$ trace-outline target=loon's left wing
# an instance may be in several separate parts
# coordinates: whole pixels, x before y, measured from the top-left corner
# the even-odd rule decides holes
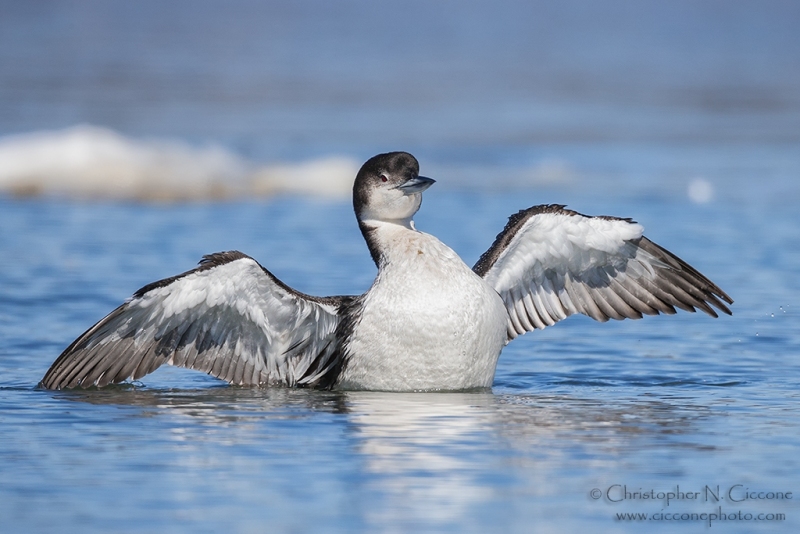
[[[629,219],[585,216],[559,205],[542,205],[523,210],[511,217],[507,225],[472,269],[487,281],[502,296],[509,314],[508,335],[509,341],[526,332],[552,325],[573,314],[581,313],[603,322],[609,319],[640,318],[644,315],[674,314],[676,307],[692,312],[697,308],[712,316],[718,317],[712,306],[727,314],[732,314],[725,303],[732,304],[732,299],[716,285],[681,259],[643,236],[643,227]]]

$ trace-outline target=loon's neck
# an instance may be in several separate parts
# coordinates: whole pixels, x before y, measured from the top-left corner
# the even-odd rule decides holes
[[[413,221],[411,217],[404,219],[383,220],[371,219],[362,220],[359,217],[358,222],[359,228],[366,242],[372,258],[377,267],[380,269],[385,260],[389,236],[398,232],[417,232]]]

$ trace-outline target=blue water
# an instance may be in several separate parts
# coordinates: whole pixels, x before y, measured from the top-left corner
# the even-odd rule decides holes
[[[714,319],[698,313],[601,324],[579,316],[515,340],[503,351],[492,391],[438,394],[346,393],[232,388],[201,373],[165,367],[134,384],[97,391],[51,392],[35,387],[51,363],[72,340],[144,284],[190,269],[205,253],[236,248],[254,257],[289,285],[310,294],[358,294],[368,289],[375,272],[347,201],[294,196],[185,203],[96,202],[49,196],[20,199],[0,192],[0,532],[431,532],[696,532],[710,529],[698,514],[725,513],[709,527],[718,532],[792,532],[800,528],[800,101],[800,13],[793,2],[605,2],[596,6],[577,2],[398,2],[389,7],[367,2],[144,2],[0,3],[0,135],[95,123],[131,136],[217,143],[253,162],[294,161],[335,153],[363,159],[385,149],[411,149],[437,184],[428,190],[416,226],[450,244],[470,265],[487,248],[510,214],[533,204],[560,202],[582,212],[630,217],[645,225],[646,235],[691,263],[734,297],[733,316]],[[622,513],[645,513],[651,520],[630,522],[615,518]]]
[[[492,392],[441,394],[341,393],[230,388],[201,373],[164,367],[132,387],[83,392],[48,392],[34,387],[64,345],[143,284],[188,269],[202,253],[234,247],[249,252],[292,286],[314,294],[357,293],[366,289],[375,273],[347,203],[280,198],[270,202],[164,206],[5,200],[0,204],[3,225],[0,324],[0,408],[2,472],[0,510],[7,531],[51,529],[137,532],[150,531],[252,531],[363,530],[528,531],[532,526],[547,531],[640,531],[643,526],[614,521],[615,512],[711,512],[711,503],[594,502],[588,492],[620,484],[657,492],[743,485],[760,490],[798,492],[800,318],[797,312],[800,214],[783,209],[761,217],[718,203],[698,208],[681,201],[653,199],[614,209],[643,221],[652,237],[698,266],[736,299],[734,316],[717,319],[687,314],[600,325],[580,316],[514,341],[503,352]],[[476,259],[521,196],[439,191],[429,189],[417,225],[449,242],[469,261]],[[784,531],[800,523],[797,497],[789,501],[721,502],[724,511],[786,514],[783,522],[757,524],[759,531]],[[720,531],[751,532],[753,524],[727,522]]]

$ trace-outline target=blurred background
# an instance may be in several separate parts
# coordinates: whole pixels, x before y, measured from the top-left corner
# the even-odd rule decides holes
[[[787,181],[797,178],[800,159],[800,4],[793,1],[501,1],[252,1],[87,1],[24,2],[1,0],[0,5],[0,189],[18,195],[53,193],[74,196],[138,198],[216,198],[288,191],[346,196],[355,170],[367,158],[381,151],[409,150],[421,160],[423,171],[450,186],[477,188],[555,187],[569,189],[618,187],[618,193],[683,195],[700,204],[722,195],[748,201],[770,191],[769,201],[786,199]]]

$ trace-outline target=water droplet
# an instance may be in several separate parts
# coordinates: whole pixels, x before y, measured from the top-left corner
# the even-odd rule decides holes
[[[773,313],[771,313],[771,317],[774,318],[775,316],[775,314]]]
[[[708,180],[701,178],[695,178],[688,186],[687,193],[691,201],[698,204],[704,204],[709,202],[713,199],[714,191],[712,184]]]

